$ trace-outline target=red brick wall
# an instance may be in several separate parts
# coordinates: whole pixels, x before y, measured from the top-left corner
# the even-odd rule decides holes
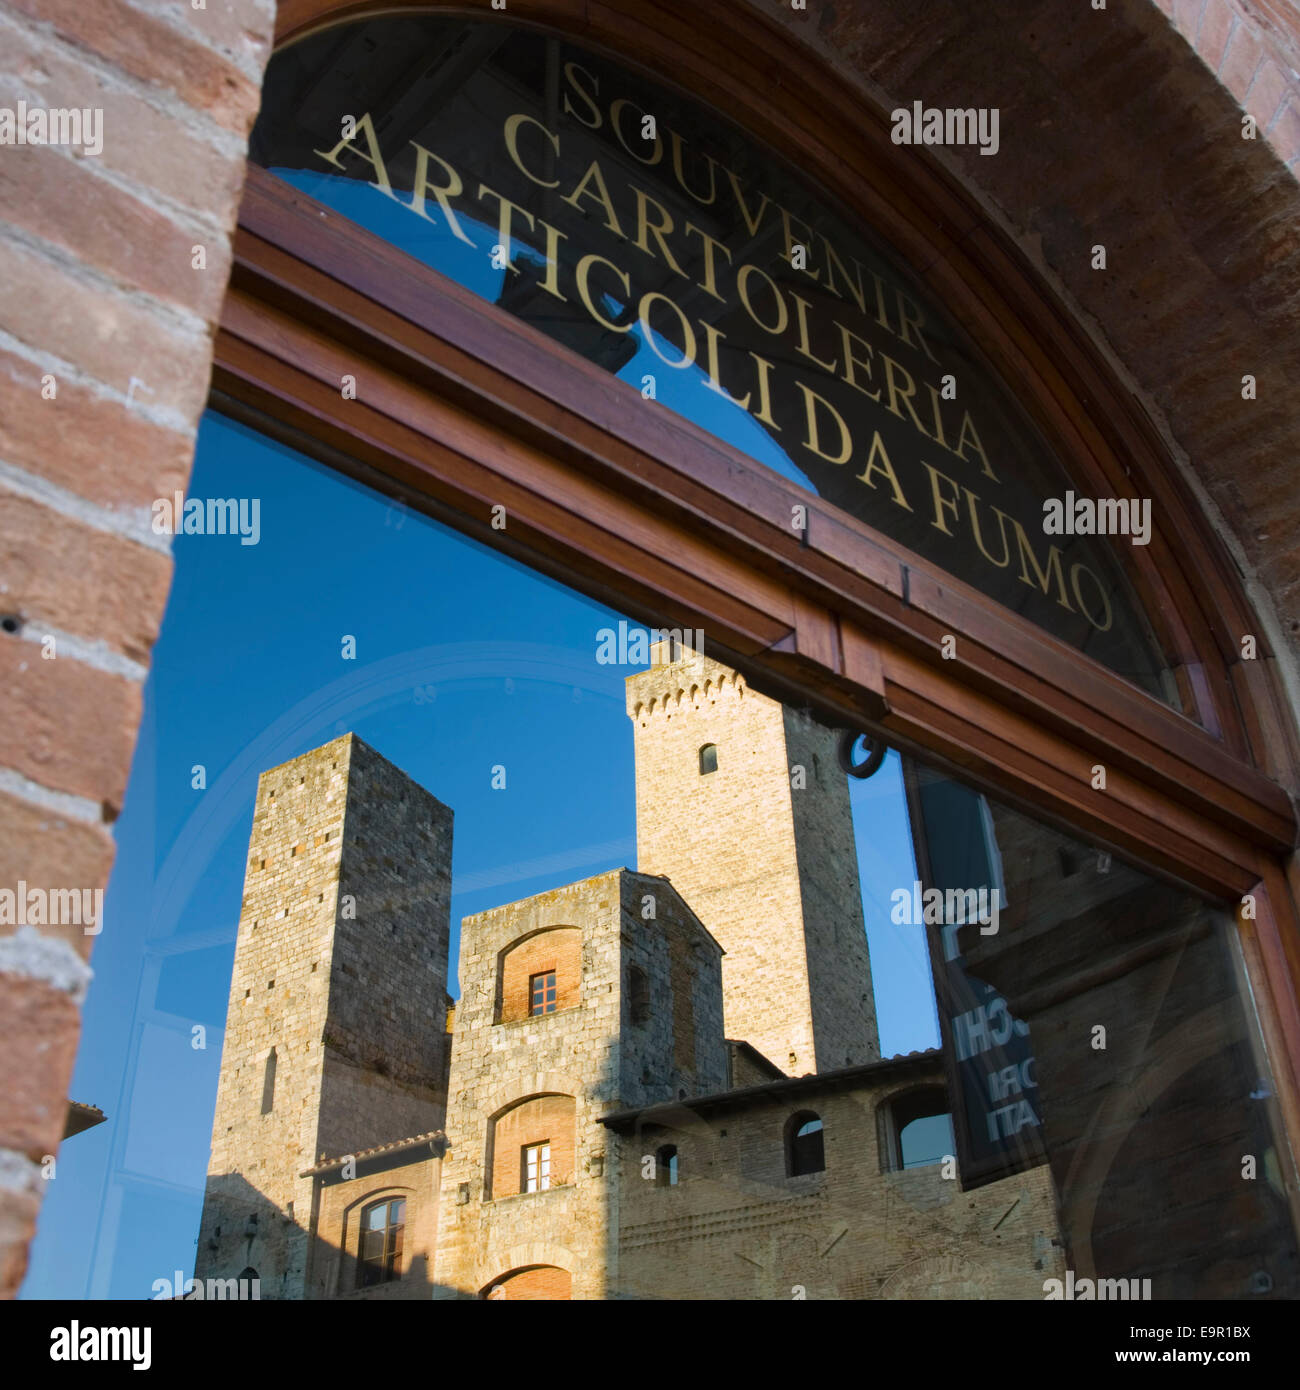
[[[575,927],[558,927],[535,935],[501,953],[498,1022],[511,1022],[531,1016],[531,976],[554,969],[556,975],[556,1012],[576,1006],[580,1000],[581,970],[581,931]]]
[[[569,1300],[571,1296],[571,1276],[568,1271],[552,1266],[537,1266],[508,1275],[491,1286],[484,1296],[501,1301],[536,1300]]]
[[[170,583],[170,544],[150,530],[150,503],[185,487],[210,374],[212,335],[228,279],[230,242],[273,17],[273,0],[231,0],[199,10],[155,0],[0,0],[0,87],[6,107],[101,109],[103,150],[96,155],[62,146],[7,146],[0,150],[0,558],[5,585],[0,610],[0,718],[8,734],[0,758],[0,888],[97,889],[106,883],[115,850],[109,828],[123,801],[141,709],[141,691]],[[9,1176],[0,1191],[0,1297],[17,1292],[44,1187],[38,1161],[60,1147],[93,936],[76,926],[0,928],[0,1043],[6,1079],[0,1102],[0,1158]],[[194,268],[195,246],[204,247],[205,269]]]
[[[1200,57],[1245,110],[1255,118],[1260,133],[1293,172],[1300,172],[1300,49],[1300,18],[1287,0],[1156,0]]]
[[[573,1182],[575,1159],[575,1100],[573,1096],[548,1095],[525,1101],[498,1118],[493,1128],[492,1199],[497,1199],[521,1193],[522,1152],[523,1146],[549,1141],[551,1148],[551,1183],[553,1187]]]

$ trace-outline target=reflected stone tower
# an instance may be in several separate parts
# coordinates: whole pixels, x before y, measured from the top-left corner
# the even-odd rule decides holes
[[[822,1072],[880,1057],[847,779],[838,764],[835,732],[749,688],[741,675],[701,654],[687,651],[682,658],[627,678],[627,709],[635,728],[638,871],[666,875],[722,947],[726,1036],[746,1041],[791,1075]]]
[[[320,1159],[439,1130],[444,1123],[449,1042],[446,1026],[452,812],[351,733],[260,775],[237,939],[195,1272],[197,1278],[237,1278],[246,1268],[257,1272],[262,1298],[303,1298],[313,1183],[300,1175]]]

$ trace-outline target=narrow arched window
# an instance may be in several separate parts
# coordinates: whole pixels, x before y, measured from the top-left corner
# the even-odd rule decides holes
[[[655,1162],[655,1180],[657,1186],[666,1187],[677,1185],[679,1173],[677,1148],[673,1145],[663,1145],[656,1151]]]
[[[787,1122],[786,1151],[788,1177],[820,1172],[825,1169],[824,1143],[824,1130],[822,1120],[814,1112],[799,1112]]]
[[[364,1208],[361,1214],[358,1255],[357,1288],[365,1288],[401,1278],[401,1265],[406,1202],[404,1198],[393,1198],[374,1203]]]
[[[699,751],[699,770],[701,775],[712,773],[718,769],[718,750],[715,744],[710,743],[702,746]]]

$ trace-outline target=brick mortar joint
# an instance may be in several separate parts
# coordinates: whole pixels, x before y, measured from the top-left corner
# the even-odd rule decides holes
[[[106,164],[100,156],[78,155],[70,146],[46,145],[39,148],[53,157],[69,160],[88,171],[91,177],[102,180],[110,187],[129,196],[138,203],[170,221],[179,233],[220,239],[229,246],[229,226],[233,216],[218,217],[207,209],[180,202]],[[26,99],[30,108],[44,106],[43,94],[16,83],[10,96]],[[239,158],[238,153],[232,153],[231,162]]]
[[[55,658],[71,659],[83,666],[142,685],[148,674],[148,667],[109,646],[105,641],[74,634],[42,622],[39,614],[24,614],[24,625],[19,639],[42,648],[47,637],[55,643]]]
[[[244,8],[248,20],[261,21],[263,30],[259,35],[243,22],[239,27],[256,53],[248,63],[223,48],[203,29],[201,19],[191,18],[208,12],[195,10],[184,2],[164,7],[154,4],[141,5],[135,0],[125,0],[126,5],[144,18],[157,19],[179,37],[188,38],[217,56],[229,62],[260,87],[261,75],[271,52],[276,11],[275,0],[239,0],[226,6],[227,10]],[[189,23],[179,22],[178,15],[186,16]]]
[[[0,1148],[0,1191],[30,1195],[39,1198],[43,1196],[45,1184],[41,1174],[41,1167],[24,1153],[6,1148]]]
[[[45,937],[35,926],[23,925],[12,935],[0,937],[0,975],[11,975],[18,978],[40,981],[70,996],[79,1007],[83,1003],[92,972],[69,943],[61,938]]]
[[[122,281],[86,262],[56,243],[36,237],[23,228],[6,220],[0,220],[5,241],[66,275],[77,284],[99,296],[112,296],[161,321],[164,327],[190,338],[204,341],[211,351],[210,336],[215,321]]]
[[[37,20],[0,7],[0,25],[23,32],[34,40],[57,50],[68,62],[82,67],[123,94],[133,96],[161,115],[183,126],[189,133],[219,153],[241,159],[246,149],[247,137],[222,125],[206,115],[204,110],[193,105],[172,88],[139,79],[93,52],[60,35],[50,22]]]
[[[100,827],[105,825],[102,806],[88,798],[49,788],[30,779],[13,769],[0,765],[0,793],[7,794],[33,807],[59,815],[77,823]]]
[[[172,432],[192,446],[197,434],[197,428],[194,421],[169,408],[151,406],[143,400],[129,399],[115,388],[86,372],[68,360],[40,350],[8,333],[0,325],[0,349],[43,371],[52,371],[56,377],[90,393],[98,402],[116,404],[132,412],[156,428]]]
[[[0,456],[0,491],[34,502],[49,509],[52,513],[171,558],[171,539],[153,532],[150,520],[151,512],[143,507],[119,510],[96,503],[9,463]]]

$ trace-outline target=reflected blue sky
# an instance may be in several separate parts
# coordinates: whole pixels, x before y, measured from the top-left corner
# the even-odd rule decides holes
[[[118,845],[71,1094],[106,1110],[108,1121],[64,1144],[44,1207],[23,1296],[148,1298],[153,1280],[192,1271],[256,781],[261,772],[351,729],[455,810],[452,961],[460,917],[623,865],[636,865],[633,738],[624,703],[624,679],[634,668],[596,664],[597,632],[621,616],[210,411],[202,421],[191,495],[261,498],[261,542],[245,548],[236,537],[178,536],[172,592],[145,693],[145,711],[124,810],[114,829]],[[850,786],[883,1052],[937,1046],[937,1024],[922,932],[889,922],[890,891],[914,877],[898,759],[892,753],[878,775]],[[492,791],[490,771],[498,763],[508,768],[507,790]],[[342,660],[343,636],[356,637],[357,660]],[[204,791],[190,785],[197,764],[207,772]],[[194,1048],[195,1026],[206,1029],[206,1047]]]

